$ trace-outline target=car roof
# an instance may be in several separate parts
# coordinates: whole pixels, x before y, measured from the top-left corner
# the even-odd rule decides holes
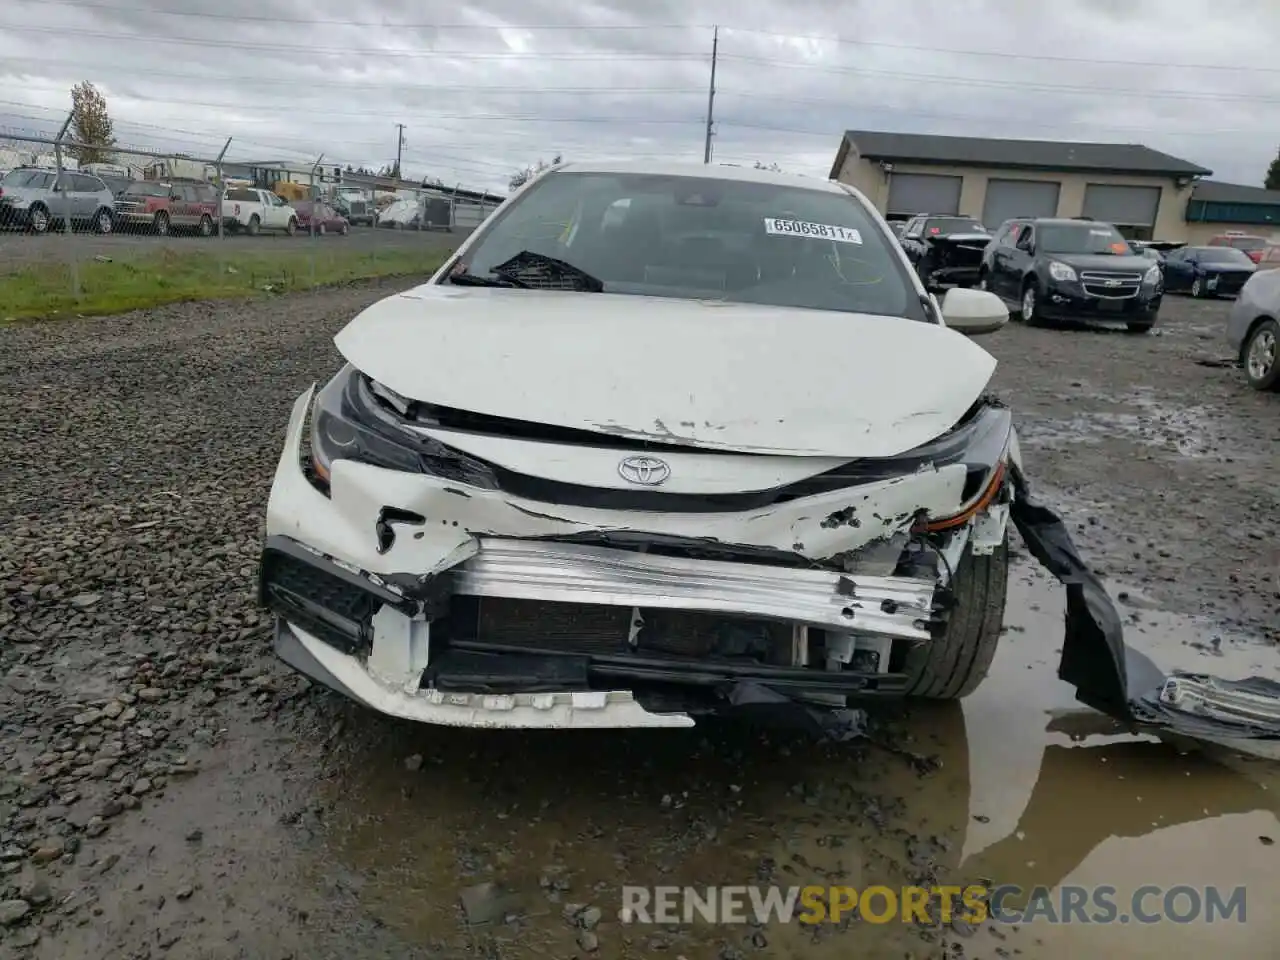
[[[847,196],[851,191],[835,181],[789,173],[723,164],[703,164],[688,162],[631,161],[572,161],[553,168],[555,172],[652,175],[677,177],[684,176],[743,182],[752,182],[804,188]]]

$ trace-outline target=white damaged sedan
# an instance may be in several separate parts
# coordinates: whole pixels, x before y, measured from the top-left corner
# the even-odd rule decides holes
[[[640,164],[567,164],[540,175],[506,202],[426,284],[369,306],[335,337],[347,364],[325,385],[296,399],[270,496],[260,579],[260,601],[276,615],[275,650],[295,669],[377,711],[422,722],[489,727],[679,727],[703,715],[766,700],[825,711],[884,697],[960,698],[983,681],[1001,632],[1008,566],[1007,526],[1020,463],[1011,414],[986,393],[996,361],[964,334],[997,330],[1008,317],[1000,300],[983,291],[955,289],[940,302],[923,289],[884,221],[860,192],[841,184],[742,168]]]

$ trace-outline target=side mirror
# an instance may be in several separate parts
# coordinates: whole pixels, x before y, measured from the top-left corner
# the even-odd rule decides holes
[[[962,288],[952,288],[945,295],[940,306],[945,326],[967,335],[974,335],[994,332],[1008,323],[1009,313],[1001,298],[988,291]]]

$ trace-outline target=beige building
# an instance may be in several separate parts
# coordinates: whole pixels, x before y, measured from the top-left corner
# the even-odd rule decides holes
[[[859,188],[890,220],[921,213],[960,214],[977,218],[993,229],[1008,218],[1033,216],[1088,217],[1114,224],[1129,238],[1180,241],[1199,239],[1200,228],[1209,229],[1209,222],[1196,223],[1194,232],[1186,220],[1199,181],[1213,171],[1141,145],[993,139],[848,130],[843,138],[829,177]],[[1208,234],[1239,228],[1225,223]]]

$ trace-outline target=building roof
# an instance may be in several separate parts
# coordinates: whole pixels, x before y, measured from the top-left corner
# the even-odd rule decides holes
[[[852,143],[863,159],[940,165],[1064,171],[1086,171],[1125,174],[1177,176],[1210,176],[1212,171],[1191,162],[1136,144],[1000,139],[850,130],[845,132],[830,177],[836,178]]]
[[[1197,184],[1193,191],[1192,200],[1213,203],[1248,204],[1273,205],[1280,206],[1280,191],[1245,185],[1233,184],[1220,181],[1204,180]]]

